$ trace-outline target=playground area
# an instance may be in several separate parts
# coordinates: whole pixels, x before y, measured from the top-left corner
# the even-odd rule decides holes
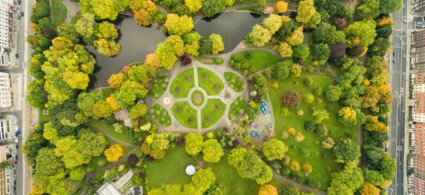
[[[268,104],[265,100],[262,100],[261,105],[256,117],[249,124],[247,128],[247,132],[251,137],[252,141],[256,144],[261,147],[263,143],[271,138],[273,133],[273,116]]]

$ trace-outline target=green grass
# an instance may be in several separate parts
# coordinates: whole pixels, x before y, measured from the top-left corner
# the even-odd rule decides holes
[[[308,46],[313,45],[313,40],[312,33],[307,33],[303,35],[306,37],[307,43],[303,43],[308,45],[310,45]],[[310,66],[312,63],[311,49],[310,47],[310,52],[306,59],[305,59],[303,63],[305,67],[306,66]]]
[[[40,108],[39,111],[39,121],[43,122],[47,122],[50,121],[50,117],[49,113],[48,113],[45,115],[44,116],[43,111],[47,111],[48,112],[48,109],[46,108]]]
[[[240,92],[244,90],[245,86],[244,82],[243,82],[242,78],[240,78],[237,74],[230,72],[226,72],[225,71],[224,76],[226,80],[228,85],[236,92]]]
[[[232,120],[236,118],[241,115],[244,111],[246,106],[246,101],[243,97],[239,97],[231,104],[229,112],[229,116],[228,116],[230,120]]]
[[[186,153],[185,149],[183,144],[174,148],[169,150],[166,155],[164,159],[152,161],[153,162],[146,162],[147,167],[145,168],[148,181],[147,185],[151,188],[158,188],[166,184],[182,184],[189,183],[191,180],[190,176],[187,176],[185,172],[185,167],[189,164],[197,165],[195,159]]]
[[[197,128],[197,111],[190,106],[188,102],[177,102],[172,106],[171,111],[173,115],[176,119],[178,121],[184,126],[191,128]]]
[[[283,117],[280,113],[281,108],[280,99],[281,94],[289,90],[295,90],[299,92],[302,98],[306,93],[313,93],[313,89],[317,87],[325,88],[333,83],[330,77],[323,75],[302,74],[301,77],[291,78],[284,81],[279,81],[279,89],[272,89],[271,85],[275,80],[268,80],[269,93],[273,108],[275,125],[275,133],[274,137],[282,140],[289,148],[287,153],[292,160],[297,160],[300,164],[307,163],[312,164],[313,172],[307,178],[312,180],[319,181],[322,189],[326,189],[329,185],[331,174],[344,166],[342,164],[336,163],[331,150],[326,150],[321,147],[321,143],[324,138],[320,138],[313,132],[306,132],[303,127],[306,120],[314,120],[311,109],[313,106],[317,109],[326,109],[330,114],[330,119],[324,122],[328,130],[328,135],[335,140],[344,137],[350,138],[357,144],[357,129],[345,127],[337,121],[337,113],[340,107],[336,102],[331,103],[326,101],[323,96],[315,96],[315,100],[313,104],[301,103],[298,109],[304,110],[304,115],[300,116],[296,115],[297,109],[291,110],[289,116]],[[300,142],[296,141],[292,135],[285,139],[282,133],[290,128],[295,128],[297,132],[301,132],[305,137],[304,141]],[[314,84],[309,87],[304,87],[302,80],[307,77],[314,79]],[[310,156],[302,156],[299,151],[304,148],[309,150]],[[319,98],[322,102],[318,101]]]
[[[62,0],[52,0],[52,7],[53,17],[53,21],[52,21],[54,26],[58,26],[62,24],[66,19],[67,15],[67,9],[65,5],[60,1]]]
[[[166,77],[163,77],[156,79],[154,83],[150,89],[149,88],[149,93],[152,98],[157,99],[163,95],[166,90],[169,79]]]
[[[107,125],[103,123],[99,120],[91,120],[85,124],[89,126],[90,127],[94,127],[103,131],[116,138],[124,142],[131,143],[130,140],[132,139],[127,135],[129,134],[123,133],[125,132],[121,133],[115,132],[113,126],[111,125]],[[105,138],[107,138],[106,135]]]
[[[258,191],[260,187],[254,180],[252,180],[241,178],[235,168],[231,166],[227,163],[227,154],[220,158],[222,159],[218,163],[210,164],[209,165],[212,169],[216,176],[216,183],[222,188],[223,194],[228,195],[254,195],[258,194]]]
[[[258,2],[258,0],[239,0],[234,4],[250,4]],[[270,3],[271,3],[279,1],[280,0],[268,0],[265,2]],[[284,1],[287,2],[289,1]]]
[[[197,69],[198,73],[198,81],[199,87],[203,88],[205,90],[208,95],[217,95],[221,92],[224,87],[224,85],[220,78],[213,72],[209,70],[203,68],[199,68]]]
[[[107,97],[111,95],[109,94],[112,94],[114,90],[112,89],[114,88],[106,87],[104,88],[99,88],[100,92],[102,93],[104,97]]]
[[[218,121],[223,115],[226,108],[226,105],[219,99],[209,99],[207,103],[201,112],[202,122],[202,128],[206,128],[211,126],[218,122]]]
[[[198,90],[197,90],[193,92],[191,96],[191,100],[193,104],[193,105],[197,106],[201,106],[203,104],[204,100],[204,96],[202,92]],[[201,97],[201,98],[200,102],[195,102],[195,95],[197,95],[198,93]]]
[[[280,57],[274,54],[267,51],[259,50],[247,50],[249,51],[244,51],[233,54],[230,61],[230,65],[235,69],[239,71],[244,75],[248,75],[269,67],[275,64],[280,61]]]
[[[171,119],[165,108],[164,108],[158,104],[156,104],[152,106],[149,111],[152,117],[160,124],[168,127],[169,126],[171,125]]]
[[[176,76],[172,82],[170,89],[170,93],[176,98],[182,98],[187,97],[190,90],[195,86],[194,79],[194,71],[193,69],[189,69],[182,72],[178,75]]]

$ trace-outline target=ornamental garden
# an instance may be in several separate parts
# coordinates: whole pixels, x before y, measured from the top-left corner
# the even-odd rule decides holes
[[[33,49],[29,70],[34,79],[29,85],[27,100],[34,108],[48,111],[33,128],[22,150],[31,164],[32,177],[31,194],[92,194],[106,183],[112,183],[128,173],[132,173],[131,179],[117,191],[125,195],[134,185],[140,187],[148,194],[383,194],[394,176],[395,162],[383,148],[388,141],[387,126],[392,98],[389,83],[388,63],[383,59],[390,47],[389,38],[393,23],[389,15],[400,8],[401,0],[336,1],[304,0],[299,1],[231,0],[177,0],[173,1],[145,0],[80,0],[77,5],[78,13],[66,19],[67,7],[57,0],[52,8],[47,0],[39,0],[33,6],[31,26],[35,32],[27,38]],[[102,64],[98,61],[120,63],[117,59],[128,58],[122,51],[132,44],[122,41],[128,31],[119,25],[122,20],[131,21],[156,33],[164,33],[165,38],[152,46],[147,43],[138,45],[139,49],[149,51],[144,59],[125,64]],[[207,35],[196,32],[198,22],[217,20],[229,13],[233,19],[222,23],[222,29],[231,30],[232,22],[259,21],[255,24],[245,27],[251,31],[241,35],[236,28],[232,36],[222,36],[213,29]],[[101,81],[98,72],[116,68],[109,66],[121,66],[121,70],[107,75],[107,86],[97,87]],[[151,36],[132,29],[134,41]],[[193,176],[186,175],[185,168],[193,164],[196,170]]]

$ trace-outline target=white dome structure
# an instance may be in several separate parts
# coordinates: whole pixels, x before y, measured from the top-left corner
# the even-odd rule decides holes
[[[185,170],[186,174],[190,176],[194,175],[196,171],[196,170],[195,166],[191,165],[188,165]]]

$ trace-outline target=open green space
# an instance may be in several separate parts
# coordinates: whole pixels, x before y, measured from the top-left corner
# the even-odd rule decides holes
[[[67,9],[65,5],[60,1],[62,0],[51,0],[53,16],[53,21],[52,21],[54,26],[58,26],[62,24],[66,19],[67,15]]]
[[[194,71],[193,69],[189,69],[187,70],[186,70],[177,75],[173,80],[170,89],[170,93],[176,98],[182,98],[187,97],[190,90],[191,89],[195,86],[194,79]]]
[[[149,90],[149,92],[150,96],[154,98],[154,99],[158,99],[159,98],[163,95],[166,90],[167,86],[169,80],[168,77],[163,77],[155,80],[152,86]]]
[[[225,71],[224,76],[226,80],[228,85],[236,92],[240,92],[244,90],[245,86],[244,82],[237,74],[230,72],[226,72]]]
[[[291,109],[289,116],[282,116],[280,112],[282,107],[280,101],[281,95],[287,91],[292,90],[298,91],[301,97],[309,93],[313,94],[314,89],[319,87],[324,89],[333,83],[330,77],[323,75],[304,74],[299,77],[288,79],[284,81],[272,80],[268,81],[269,93],[273,108],[273,112],[275,119],[275,138],[280,139],[289,147],[287,154],[293,160],[297,160],[300,164],[307,163],[313,166],[313,171],[307,178],[321,183],[321,189],[325,189],[329,186],[331,173],[335,172],[339,169],[343,167],[343,165],[335,162],[332,150],[326,150],[321,147],[321,142],[325,139],[320,137],[315,132],[309,132],[304,130],[304,122],[308,120],[315,121],[310,108],[314,107],[317,109],[326,109],[329,114],[329,120],[322,122],[328,129],[328,136],[336,140],[345,137],[352,139],[357,144],[357,129],[344,126],[337,121],[337,114],[340,107],[337,102],[327,102],[324,97],[315,95],[315,99],[313,103],[309,104],[302,101],[298,109]],[[293,128],[305,137],[303,141],[297,142],[295,137],[287,134],[288,128]],[[304,86],[303,79],[308,77],[314,80],[314,84],[308,87]],[[272,89],[271,84],[278,81],[279,85],[278,89]],[[296,114],[298,110],[303,110],[304,114],[300,115]]]
[[[239,97],[233,101],[230,107],[230,108],[228,116],[230,120],[232,120],[236,118],[241,115],[244,111],[246,106],[246,101],[243,97]]]
[[[273,53],[267,51],[261,50],[246,50],[248,51],[244,51],[233,54],[230,61],[230,66],[235,69],[239,71],[244,75],[248,75],[269,67],[274,64],[280,61],[280,57],[279,57]]]
[[[165,108],[164,108],[158,104],[154,104],[149,110],[150,113],[154,120],[155,120],[160,124],[166,126],[170,126],[171,124],[171,119]]]
[[[202,122],[202,128],[206,128],[211,126],[217,122],[223,115],[226,108],[226,104],[225,104],[219,99],[209,99],[207,103],[201,112]]]
[[[258,191],[260,187],[254,180],[247,179],[240,177],[238,173],[234,167],[230,166],[227,162],[227,154],[225,154],[218,163],[208,164],[209,167],[211,167],[216,176],[216,181],[221,188],[224,194],[229,195],[254,195],[258,194]]]
[[[130,143],[130,139],[131,139],[129,135],[123,132],[124,133],[119,133],[115,131],[112,125],[108,125],[99,120],[91,120],[86,123],[85,124],[89,127],[91,127],[99,130],[106,133],[115,138],[120,140],[121,141],[125,142]],[[104,137],[107,138],[107,136]]]
[[[145,168],[148,181],[148,186],[151,188],[156,187],[160,187],[166,184],[183,184],[188,183],[192,180],[190,176],[186,175],[185,170],[186,166],[190,164],[195,165],[196,162],[194,158],[187,154],[184,148],[184,145],[168,150],[166,155],[164,159],[152,161],[146,163],[146,168]]]
[[[204,100],[204,96],[202,92],[198,90],[194,91],[193,92],[191,95],[191,99],[192,103],[196,106],[199,106],[203,104]]]
[[[197,111],[193,108],[190,106],[188,102],[177,102],[172,106],[171,110],[173,115],[176,119],[178,121],[184,126],[191,128],[197,128]]]
[[[207,69],[203,68],[199,68],[197,69],[198,75],[198,83],[201,88],[205,89],[206,93],[209,95],[217,95],[221,92],[224,87],[224,85],[220,78],[213,72]]]

